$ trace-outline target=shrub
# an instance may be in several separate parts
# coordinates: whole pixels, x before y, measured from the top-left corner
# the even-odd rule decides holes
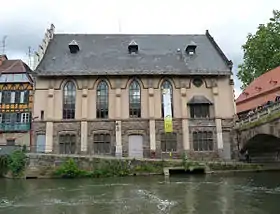
[[[11,171],[13,177],[18,177],[22,175],[20,174],[24,171],[26,163],[26,156],[24,152],[19,150],[15,151],[8,157],[8,165],[7,169],[10,171]]]
[[[70,158],[59,167],[54,173],[57,176],[65,178],[71,178],[82,177],[87,176],[87,172],[83,170],[80,170],[77,165],[75,161],[71,158]]]
[[[8,169],[8,156],[0,156],[0,176],[2,176],[7,173]]]

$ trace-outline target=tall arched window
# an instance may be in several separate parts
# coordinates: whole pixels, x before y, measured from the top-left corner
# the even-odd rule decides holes
[[[96,109],[96,117],[99,118],[108,118],[108,83],[107,85],[106,81],[102,81],[98,84],[97,88],[97,92]]]
[[[173,115],[173,88],[171,83],[169,83],[171,82],[167,80],[163,80],[165,81],[163,82],[161,87],[162,91],[162,109],[161,107],[162,111],[161,110],[162,114],[162,117],[164,117],[164,96],[163,98],[164,93],[164,89],[169,89],[170,91],[170,97],[171,107],[172,117]]]
[[[137,117],[140,118],[141,116],[141,89],[139,84],[138,81],[134,80],[135,81],[132,81],[129,87],[129,116],[133,118],[133,117]]]
[[[63,89],[63,119],[75,119],[75,112],[76,94],[76,88],[75,84],[71,81],[70,81],[66,83]]]

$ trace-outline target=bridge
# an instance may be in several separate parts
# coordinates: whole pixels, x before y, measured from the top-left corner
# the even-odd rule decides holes
[[[277,102],[264,109],[257,112],[237,122],[236,122],[234,130],[234,146],[236,151],[243,153],[247,150],[253,162],[280,162],[280,103]],[[235,152],[235,157],[237,157],[239,152]]]

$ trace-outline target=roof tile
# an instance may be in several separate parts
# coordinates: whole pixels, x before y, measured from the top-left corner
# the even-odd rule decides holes
[[[237,108],[237,112],[241,112],[249,110],[255,108],[260,105],[262,105],[268,101],[272,100],[273,102],[278,92],[280,96],[280,91],[277,92],[278,87],[280,90],[280,66],[278,67],[267,72],[262,75],[254,80],[251,84],[249,84],[246,88],[239,96],[236,101]]]

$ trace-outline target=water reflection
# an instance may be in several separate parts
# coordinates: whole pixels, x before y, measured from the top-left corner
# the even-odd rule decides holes
[[[68,214],[87,214],[91,213],[114,214],[126,214],[131,213],[138,214],[178,214],[185,213],[192,214],[196,213],[201,214],[209,213],[222,214],[238,213],[255,214],[261,213],[278,214],[279,212],[280,189],[279,185],[280,173],[266,174],[263,173],[259,174],[245,174],[233,176],[228,175],[224,176],[219,175],[199,176],[178,177],[167,179],[160,177],[140,177],[93,180],[0,180],[0,213],[11,214],[59,214],[63,213]]]

